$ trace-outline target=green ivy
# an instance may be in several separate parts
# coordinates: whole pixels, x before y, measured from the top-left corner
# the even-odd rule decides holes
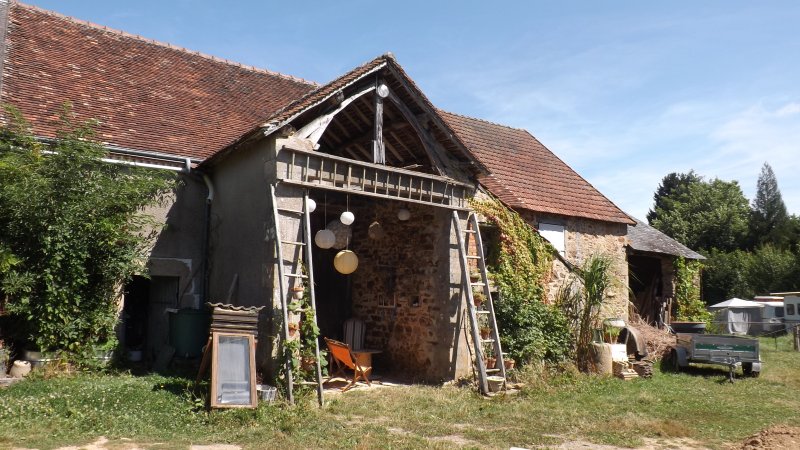
[[[143,265],[144,255],[157,231],[153,220],[142,212],[145,207],[163,200],[175,185],[175,174],[103,162],[107,152],[94,138],[92,123],[72,123],[70,108],[65,107],[57,140],[51,145],[39,144],[28,131],[28,126],[16,109],[7,108],[11,121],[0,129],[0,247],[6,255],[11,254],[0,272],[0,288],[8,301],[7,309],[23,323],[29,341],[42,350],[62,350],[72,355],[77,355],[98,344],[113,339],[118,316],[117,301],[120,285]]]
[[[471,200],[471,207],[497,228],[499,235],[497,239],[490,241],[491,248],[488,263],[491,277],[500,293],[494,304],[503,350],[521,364],[536,361],[558,362],[568,358],[572,347],[572,338],[566,318],[558,308],[544,303],[545,283],[550,274],[555,250],[518,214],[493,198],[488,200]]]
[[[701,300],[699,283],[702,264],[698,261],[687,261],[682,257],[678,257],[674,263],[676,283],[675,296],[677,309],[676,316],[677,321],[702,322],[709,322],[713,316],[707,309],[705,303]]]

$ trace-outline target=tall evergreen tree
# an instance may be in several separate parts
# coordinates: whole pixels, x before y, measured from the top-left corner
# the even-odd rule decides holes
[[[750,244],[754,247],[768,243],[784,249],[789,243],[789,216],[778,186],[777,180],[771,166],[765,161],[758,179],[756,196],[752,203],[750,221]]]

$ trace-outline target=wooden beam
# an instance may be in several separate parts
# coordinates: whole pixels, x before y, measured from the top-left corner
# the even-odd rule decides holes
[[[348,105],[362,96],[374,90],[376,90],[374,85],[360,91],[345,99],[331,112],[318,116],[295,133],[297,137],[310,140],[316,145],[327,127],[338,113],[345,109]]]
[[[374,97],[375,111],[374,129],[373,152],[373,163],[380,164],[385,164],[386,161],[385,148],[383,136],[383,99],[389,95],[389,88],[384,84],[382,80],[378,80]]]
[[[419,137],[435,171],[440,174],[444,173],[442,169],[447,167],[443,159],[438,155],[435,140],[417,119],[417,118],[399,98],[394,93],[390,91],[388,98],[392,101],[404,117],[412,126]]]

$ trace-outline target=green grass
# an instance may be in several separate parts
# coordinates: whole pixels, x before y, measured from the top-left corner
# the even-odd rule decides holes
[[[466,388],[417,386],[351,392],[329,403],[323,410],[316,408],[311,395],[300,406],[262,405],[256,410],[216,411],[209,413],[197,408],[187,379],[177,377],[116,375],[85,375],[48,379],[27,380],[0,391],[0,447],[24,446],[44,449],[70,444],[85,444],[104,436],[121,446],[125,437],[139,444],[159,443],[158,448],[186,448],[189,443],[233,443],[249,448],[411,448],[494,447],[552,445],[569,439],[623,446],[638,446],[651,439],[670,445],[687,438],[715,449],[730,444],[773,424],[798,423],[800,416],[799,377],[800,353],[791,352],[789,339],[781,338],[777,351],[772,340],[762,340],[763,373],[759,379],[740,378],[733,384],[728,383],[725,368],[700,367],[676,374],[657,371],[652,380],[621,381],[574,374],[530,374],[527,386],[520,395],[485,399]]]

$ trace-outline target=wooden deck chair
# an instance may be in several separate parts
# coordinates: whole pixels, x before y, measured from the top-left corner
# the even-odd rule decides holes
[[[356,362],[356,358],[348,345],[344,343],[327,338],[324,338],[333,361],[336,367],[336,372],[331,374],[326,383],[339,374],[346,379],[345,369],[349,369],[354,371],[353,377],[349,384],[342,389],[342,392],[346,391],[353,387],[361,378],[370,386],[372,386],[368,376],[372,368],[359,365]]]

